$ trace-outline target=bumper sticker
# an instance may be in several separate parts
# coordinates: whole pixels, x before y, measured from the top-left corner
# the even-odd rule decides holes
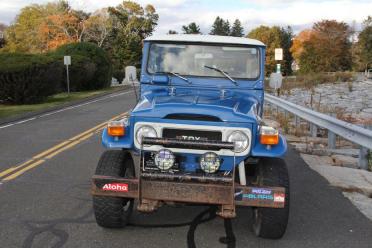
[[[128,184],[120,183],[107,183],[109,184],[105,184],[102,188],[102,190],[107,191],[125,192],[128,192]]]
[[[281,193],[275,193],[274,196],[274,202],[281,202],[281,203],[285,201],[285,194]]]
[[[263,188],[253,188],[252,191],[252,193],[257,194],[271,195],[272,194],[272,190]]]

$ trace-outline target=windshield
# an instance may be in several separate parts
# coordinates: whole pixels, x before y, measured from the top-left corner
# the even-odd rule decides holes
[[[150,48],[149,60],[147,67],[148,72],[152,74],[159,72],[174,72],[184,76],[226,77],[219,72],[205,67],[208,66],[221,69],[233,78],[254,79],[258,77],[260,73],[259,68],[259,53],[258,48],[230,46],[203,45],[185,44],[152,44]]]

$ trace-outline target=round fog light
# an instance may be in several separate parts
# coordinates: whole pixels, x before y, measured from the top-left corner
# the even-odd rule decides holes
[[[200,160],[200,165],[202,170],[207,173],[214,173],[219,169],[220,165],[220,159],[218,155],[212,152],[208,152],[203,155]]]
[[[170,150],[166,149],[161,149],[155,156],[155,164],[159,169],[164,170],[168,170],[173,166],[175,161],[175,157],[173,153]]]

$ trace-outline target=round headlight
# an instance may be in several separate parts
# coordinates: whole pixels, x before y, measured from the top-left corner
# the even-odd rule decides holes
[[[156,138],[157,136],[156,130],[150,126],[143,126],[139,128],[136,133],[136,139],[139,144],[143,143],[142,142],[142,138],[145,137],[151,137]]]
[[[219,168],[221,163],[218,155],[212,152],[208,152],[208,153],[203,154],[200,160],[200,165],[202,170],[207,173],[212,173],[216,172]]]
[[[235,143],[235,147],[234,151],[238,153],[242,152],[248,148],[249,143],[249,139],[247,135],[241,131],[233,131],[228,137],[228,142],[232,142]]]
[[[155,155],[155,159],[154,160],[157,167],[162,170],[168,170],[173,166],[175,161],[175,157],[171,151],[167,149],[162,149]]]

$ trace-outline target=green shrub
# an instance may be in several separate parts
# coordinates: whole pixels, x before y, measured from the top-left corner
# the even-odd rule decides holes
[[[119,83],[121,83],[125,77],[125,71],[123,70],[114,70],[113,75],[113,77],[117,79]]]
[[[6,103],[14,103],[21,104],[42,102],[46,97],[55,93],[58,91],[61,84],[63,69],[55,59],[49,56],[43,55],[20,54],[14,53],[0,53],[0,101]]]
[[[72,91],[93,90],[109,87],[111,82],[112,72],[112,68],[110,60],[105,51],[94,44],[90,43],[74,43],[60,46],[53,54],[63,62],[63,56],[67,55],[71,55],[70,78],[70,87]],[[62,87],[66,88],[65,82]],[[66,81],[66,76],[64,76],[64,81]]]

